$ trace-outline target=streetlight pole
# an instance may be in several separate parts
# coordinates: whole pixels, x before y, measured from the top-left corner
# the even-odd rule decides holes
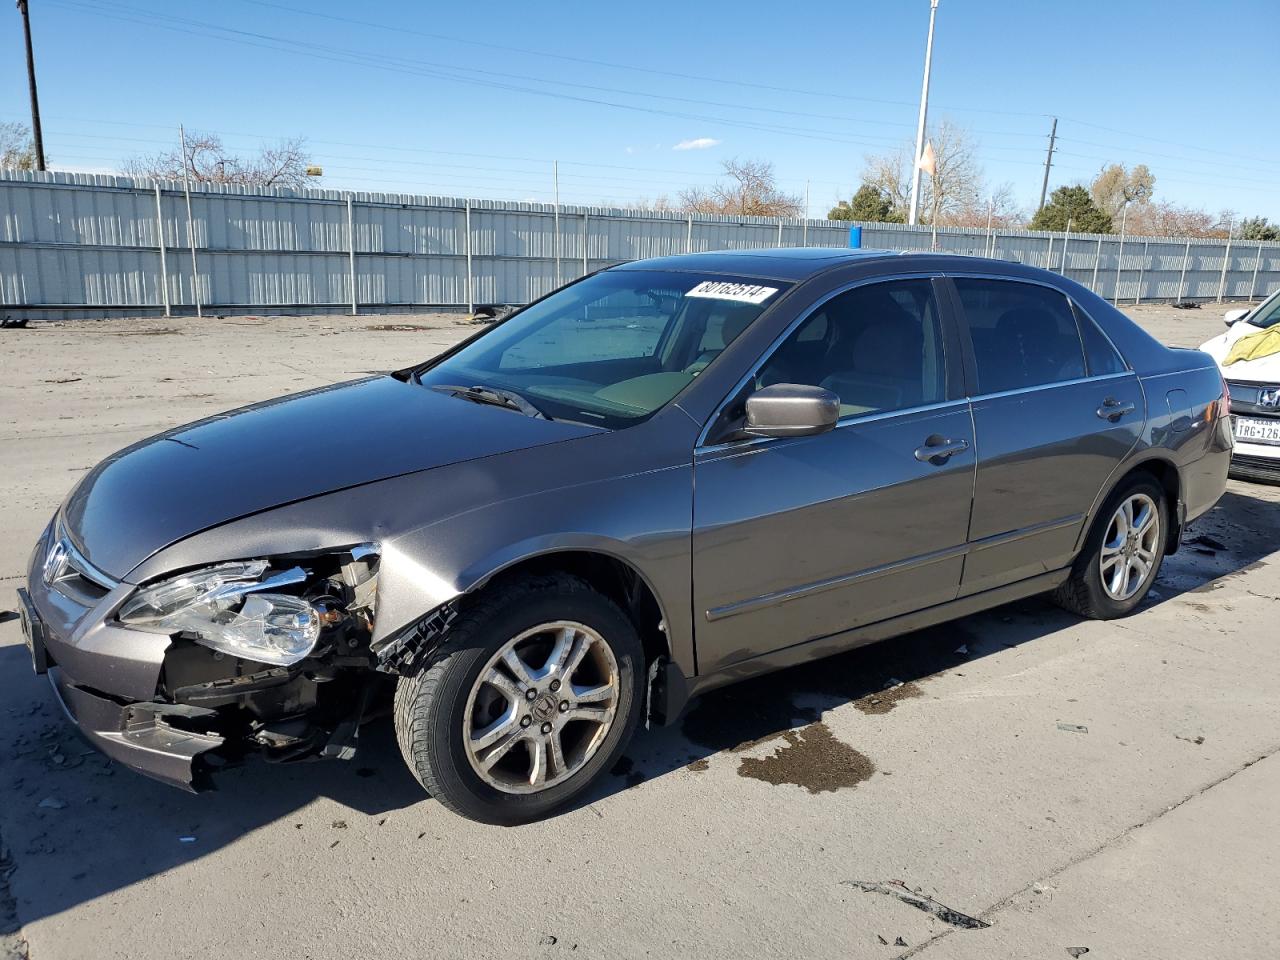
[[[920,164],[924,147],[933,40],[936,11],[939,0],[930,0],[931,4],[922,89],[915,148],[908,223],[915,226],[918,222],[918,215],[921,174]]]
[[[41,128],[34,61],[27,0],[16,0],[16,5],[22,17],[23,23],[32,117],[32,132],[36,170],[42,171],[46,169]]]

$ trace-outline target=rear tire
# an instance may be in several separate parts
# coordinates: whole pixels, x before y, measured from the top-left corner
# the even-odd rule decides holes
[[[590,787],[616,761],[632,737],[643,709],[645,669],[643,647],[633,625],[617,605],[574,576],[552,575],[509,580],[492,585],[464,606],[447,633],[441,655],[419,674],[398,680],[394,713],[397,739],[408,767],[425,789],[451,811],[475,821],[508,826],[545,818]]]
[[[1107,499],[1098,513],[1067,580],[1053,592],[1053,598],[1059,605],[1084,617],[1105,620],[1127,616],[1143,601],[1158,574],[1164,555],[1169,522],[1169,513],[1165,492],[1161,485],[1148,476],[1137,476],[1122,483]]]

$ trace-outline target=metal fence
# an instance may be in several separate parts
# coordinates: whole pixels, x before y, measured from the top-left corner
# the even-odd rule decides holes
[[[404,195],[193,186],[188,199],[181,184],[97,175],[0,171],[0,314],[17,318],[213,313],[380,312],[524,303],[592,270],[630,259],[729,248],[849,245],[850,223],[700,216],[643,211]],[[890,224],[861,224],[863,246],[908,250],[928,249],[1017,260],[1066,274],[1107,297],[1126,301],[1252,299],[1280,289],[1280,243],[1052,234],[1040,232],[913,228]]]

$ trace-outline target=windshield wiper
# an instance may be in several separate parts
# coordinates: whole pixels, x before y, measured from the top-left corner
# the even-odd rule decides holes
[[[442,392],[478,403],[497,406],[516,411],[530,417],[540,419],[552,419],[520,395],[512,391],[479,385],[466,386],[441,384],[442,385],[432,385],[431,389]]]

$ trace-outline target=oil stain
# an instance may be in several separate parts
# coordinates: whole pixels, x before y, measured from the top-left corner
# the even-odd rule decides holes
[[[625,786],[629,788],[639,785],[646,779],[645,775],[635,767],[634,761],[629,757],[623,756],[615,763],[610,772],[615,776],[624,777]]]
[[[864,714],[879,715],[889,713],[900,701],[922,696],[923,692],[916,683],[912,682],[901,683],[877,693],[864,696],[853,701],[853,705]]]
[[[782,736],[785,742],[770,755],[762,758],[742,758],[738,772],[740,776],[760,780],[773,785],[794,785],[802,787],[812,794],[850,788],[868,779],[875,771],[874,765],[867,757],[835,737],[824,723],[816,722],[798,730],[788,730]]]
[[[692,772],[706,772],[709,768],[710,764],[708,758],[701,758],[688,763],[686,769]]]

